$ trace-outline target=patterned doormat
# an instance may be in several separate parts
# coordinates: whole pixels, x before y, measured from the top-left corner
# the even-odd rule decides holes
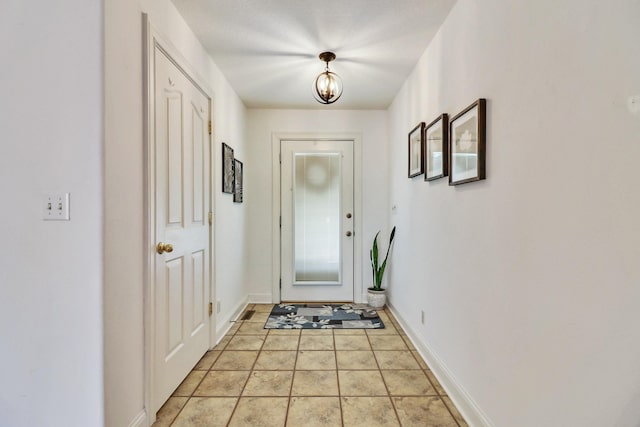
[[[371,328],[381,329],[385,327],[377,312],[366,304],[280,304],[274,306],[265,325],[264,329],[328,329],[332,328],[341,329],[360,329]]]

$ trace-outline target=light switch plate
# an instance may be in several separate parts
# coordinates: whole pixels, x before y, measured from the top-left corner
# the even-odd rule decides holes
[[[54,194],[50,193],[43,196],[43,202],[42,211],[44,220],[57,220],[66,221],[70,220],[70,193],[56,193]]]

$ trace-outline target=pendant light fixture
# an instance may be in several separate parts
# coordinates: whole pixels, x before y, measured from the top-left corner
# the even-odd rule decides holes
[[[342,94],[343,88],[341,78],[336,74],[329,70],[329,62],[333,61],[336,57],[335,53],[331,52],[324,52],[319,55],[320,60],[326,63],[325,71],[319,74],[315,80],[313,90],[315,99],[322,104],[331,104],[337,101]]]

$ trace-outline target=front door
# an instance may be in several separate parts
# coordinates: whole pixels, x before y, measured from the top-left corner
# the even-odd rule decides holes
[[[281,141],[281,277],[281,301],[318,301],[329,302],[354,300],[354,209],[353,140],[321,140],[316,141]]]
[[[208,349],[210,328],[208,311],[210,270],[209,249],[210,236],[208,213],[210,208],[209,183],[210,168],[208,123],[209,119],[209,99],[165,53],[156,47],[155,52],[155,241],[154,313],[154,367],[154,407],[158,408],[162,405]]]

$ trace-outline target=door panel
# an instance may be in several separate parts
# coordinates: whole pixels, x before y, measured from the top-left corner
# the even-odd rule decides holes
[[[154,407],[159,408],[186,376],[209,347],[210,324],[208,315],[210,268],[209,256],[210,232],[205,211],[210,208],[209,189],[209,154],[208,132],[209,100],[177,66],[160,50],[155,48],[155,207],[156,219],[155,241],[173,245],[173,251],[156,254],[155,297],[155,332]]]
[[[282,280],[281,299],[285,301],[353,301],[353,141],[281,141],[282,160],[281,175],[282,252],[281,265]]]

